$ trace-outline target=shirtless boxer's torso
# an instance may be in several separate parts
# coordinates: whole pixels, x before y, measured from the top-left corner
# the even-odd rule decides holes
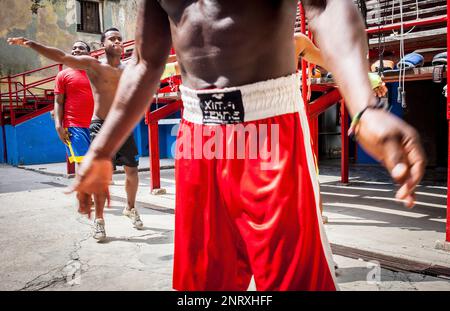
[[[288,75],[296,71],[296,65],[294,59],[295,50],[292,38],[293,36],[297,2],[290,0],[250,0],[246,1],[212,0],[184,1],[172,0],[160,0],[160,4],[169,17],[173,44],[180,64],[184,85],[196,89],[206,88],[214,86],[220,88],[248,84]]]
[[[88,74],[91,84],[95,101],[94,115],[92,119],[105,119],[111,107],[120,78],[123,71],[123,65],[119,65],[119,67],[113,67],[104,63],[100,63],[97,68],[95,72],[87,70]]]

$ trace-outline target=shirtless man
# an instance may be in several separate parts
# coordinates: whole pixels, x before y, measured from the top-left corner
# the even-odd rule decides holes
[[[246,1],[212,0],[148,0],[142,1],[137,24],[135,55],[125,70],[112,108],[97,140],[92,144],[73,186],[86,203],[90,193],[107,194],[112,168],[109,159],[120,146],[142,116],[159,83],[172,43],[176,51],[184,84],[181,88],[184,106],[177,151],[187,155],[177,159],[176,168],[177,193],[175,223],[175,243],[173,285],[176,290],[246,290],[253,274],[257,290],[333,290],[337,288],[330,248],[320,219],[318,182],[315,172],[306,113],[301,101],[300,80],[296,73],[295,50],[293,39],[297,0],[250,0]],[[414,190],[423,175],[425,159],[416,131],[404,122],[387,112],[374,108],[375,101],[367,75],[367,50],[364,24],[352,0],[302,0],[309,23],[328,67],[332,71],[355,123],[356,140],[373,156],[384,163],[394,179],[401,185],[396,197],[412,207],[414,201]],[[262,169],[265,159],[234,158],[218,159],[194,158],[192,148],[181,148],[196,138],[183,134],[232,128],[239,126],[273,125],[281,131],[278,140],[279,161],[269,169]],[[232,148],[233,139],[223,139],[225,149]],[[90,213],[87,204],[83,213]],[[353,76],[361,77],[356,83]]]
[[[40,54],[56,62],[61,63],[75,69],[85,70],[91,83],[95,102],[93,118],[90,129],[91,140],[94,140],[109,112],[114,98],[119,81],[125,67],[120,60],[124,49],[120,32],[115,28],[109,28],[101,36],[101,45],[105,48],[106,58],[105,62],[100,61],[90,56],[74,56],[52,47],[48,47],[31,40],[24,38],[11,38],[7,40],[10,45],[17,45],[31,48]],[[136,195],[138,187],[138,152],[132,134],[129,133],[126,140],[122,144],[117,153],[111,155],[110,159],[114,159],[114,165],[124,166],[126,174],[126,182],[125,187],[127,195],[127,206],[123,209],[123,214],[130,218],[135,228],[139,229],[143,228],[143,224],[135,206]],[[95,205],[94,238],[100,241],[105,240],[106,236],[104,217],[104,208],[106,201],[109,197],[109,193],[97,193],[94,197]],[[90,198],[86,198],[89,202],[91,204]],[[80,206],[81,211],[84,207]]]

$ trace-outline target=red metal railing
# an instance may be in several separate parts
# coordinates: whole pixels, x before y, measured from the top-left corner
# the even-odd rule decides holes
[[[317,91],[325,93],[322,96],[310,103],[310,93],[308,87],[308,82],[307,67],[310,73],[313,68],[313,64],[309,64],[302,58],[301,74],[302,72],[302,96],[308,117],[311,135],[311,145],[317,162],[319,158],[319,131],[318,116],[330,107],[340,102],[342,98],[337,88],[333,85],[311,85],[311,91]],[[346,138],[342,141],[341,182],[348,183],[348,173],[349,169],[348,164],[348,138]],[[311,39],[312,39],[312,34],[310,31],[306,32],[306,18],[304,9],[301,3],[299,3],[299,8],[301,23],[300,31]],[[344,108],[340,108],[346,113],[341,113],[341,125],[343,125],[343,130],[348,123],[348,120],[344,120],[344,118],[348,118],[348,114],[344,104]]]
[[[444,16],[439,16],[426,18],[404,22],[403,25],[404,29],[406,29],[411,28],[415,26],[419,26],[434,25],[442,23],[446,23],[447,19],[447,15],[442,15]],[[384,32],[393,30],[400,29],[402,24],[400,23],[392,23],[394,24],[379,26],[381,27],[373,27],[366,30],[367,34],[376,34],[380,32]]]
[[[160,89],[157,95],[157,99],[152,104],[165,104],[164,106],[152,111],[148,110],[145,117],[146,124],[148,125],[149,145],[150,171],[150,191],[153,192],[156,190],[161,189],[160,176],[160,163],[159,140],[159,130],[158,121],[167,117],[179,111],[182,111],[183,104],[179,95],[179,86],[181,83],[181,77],[174,77],[166,79],[170,86]]]
[[[448,156],[448,165],[447,196],[447,211],[446,234],[446,241],[450,243],[450,196],[448,190],[449,192],[450,186],[450,96],[449,98],[447,94],[447,117],[449,124],[448,129],[449,127],[448,138],[449,142],[448,147],[449,145]],[[448,20],[447,21],[447,51],[450,51],[450,24]],[[447,17],[450,16],[450,0],[447,0]],[[447,70],[447,84],[448,86],[448,81],[450,81],[450,70]]]
[[[7,91],[0,93],[0,97],[2,104],[1,108],[3,113],[0,122],[4,123],[5,114],[4,103],[6,100],[8,104],[10,121],[13,126],[18,124],[16,116],[17,110],[22,108],[27,104],[29,99],[32,98],[35,104],[34,110],[39,111],[38,103],[40,98],[34,94],[31,90],[38,87],[54,81],[57,75],[53,75],[40,80],[29,83],[27,83],[27,76],[51,69],[56,68],[60,71],[63,69],[63,65],[59,64],[56,64],[28,71],[14,75],[0,78],[0,84],[7,84]],[[91,52],[91,56],[95,57],[99,57],[105,54],[104,48]],[[124,49],[134,46],[134,41],[135,40],[124,42]],[[44,98],[47,98],[52,90],[44,89]],[[123,59],[127,59],[130,55],[124,52]],[[22,106],[18,104],[22,102]],[[21,86],[20,90],[18,86]]]
[[[0,84],[7,84],[7,91],[0,93],[0,97],[2,104],[3,119],[1,123],[4,123],[5,114],[4,103],[6,97],[8,104],[10,121],[12,125],[17,125],[19,120],[15,117],[19,109],[27,108],[28,103],[28,99],[32,99],[33,107],[28,107],[28,108],[32,108],[36,111],[39,110],[38,103],[42,98],[34,94],[32,90],[55,80],[56,75],[28,83],[27,81],[27,77],[33,74],[58,67],[59,72],[63,68],[61,64],[56,64],[28,71],[11,76],[0,78]],[[44,90],[44,98],[49,95],[49,90]]]
[[[30,97],[34,100],[38,100],[40,98],[34,94],[30,91],[30,88],[25,88],[22,82],[12,81],[10,82],[12,83],[5,82],[1,82],[0,80],[0,85],[7,85],[7,86],[11,85],[11,89],[13,89],[10,94],[16,95],[13,97],[13,101],[17,103],[22,103],[22,105],[26,105],[27,103],[27,98]],[[6,97],[7,101],[9,98],[9,93],[11,92],[8,92],[0,94],[0,97],[4,102]],[[48,96],[48,94],[44,92],[44,96]],[[22,97],[21,96],[20,92],[23,92]],[[21,90],[18,90],[20,86]]]

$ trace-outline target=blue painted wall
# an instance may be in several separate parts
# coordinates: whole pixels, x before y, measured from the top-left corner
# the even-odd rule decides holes
[[[397,102],[398,90],[398,82],[394,82],[396,83],[387,83],[386,85],[388,89],[389,101],[391,108],[391,113],[401,118],[403,118],[403,108],[402,108],[400,103]],[[357,163],[364,164],[375,164],[379,163],[379,162],[375,160],[369,155],[358,145],[357,150]]]
[[[4,154],[4,149],[3,132],[3,127],[0,126],[0,163],[5,163]]]
[[[174,159],[175,157],[176,138],[177,138],[179,126],[179,121],[181,118],[181,112],[177,112],[165,119],[165,121],[172,121],[172,124],[159,124],[159,131],[160,159]]]
[[[50,116],[50,112],[13,127],[9,125],[5,126],[6,130],[8,158],[8,163],[12,165],[24,165],[41,164],[61,162],[65,162],[65,150],[64,146],[60,141],[54,128],[54,123]]]
[[[179,126],[176,124],[165,124],[159,126],[159,136],[160,142],[159,140],[160,150],[160,158],[165,159],[173,159],[175,156],[174,151],[175,153],[175,148],[176,138],[178,131]]]
[[[160,157],[161,159],[174,158],[172,151],[176,139],[177,127],[173,130],[176,125],[160,124],[159,127],[159,141]],[[141,157],[149,157],[149,151],[148,128],[144,120],[134,129],[134,135],[138,151]]]
[[[178,124],[163,124],[159,123],[159,139],[160,159],[174,159],[175,144],[178,131]],[[145,120],[142,120],[135,130],[134,132],[137,146],[140,155],[145,157],[149,156],[148,126],[145,124]],[[170,120],[174,119],[178,120],[182,117],[180,112],[176,112],[164,120]],[[158,108],[156,104],[151,106],[152,111]]]
[[[8,156],[7,163],[15,166],[20,165],[28,165],[66,162],[66,158],[64,145],[60,141],[54,129],[54,121],[50,118],[50,112],[16,126],[6,125],[5,128]],[[168,125],[160,125],[159,130],[160,158],[173,158],[172,150],[176,139],[176,130],[172,130],[175,125],[172,124]],[[149,155],[148,128],[143,119],[134,130],[134,135],[140,157],[145,157]],[[0,128],[0,163],[3,163],[3,141]]]
[[[148,132],[148,128],[146,124],[145,125],[145,120],[142,120],[135,129],[134,132],[134,136],[135,140],[138,150],[140,156],[143,157],[147,157],[149,154]]]

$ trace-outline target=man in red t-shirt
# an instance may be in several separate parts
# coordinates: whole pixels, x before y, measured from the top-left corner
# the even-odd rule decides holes
[[[54,93],[55,93],[55,128],[60,139],[65,144],[70,163],[81,163],[90,146],[90,134],[89,130],[94,108],[94,101],[91,87],[86,71],[69,68],[62,71],[57,75]],[[74,43],[71,55],[76,56],[89,55],[90,51],[88,44],[82,41],[78,41]]]

